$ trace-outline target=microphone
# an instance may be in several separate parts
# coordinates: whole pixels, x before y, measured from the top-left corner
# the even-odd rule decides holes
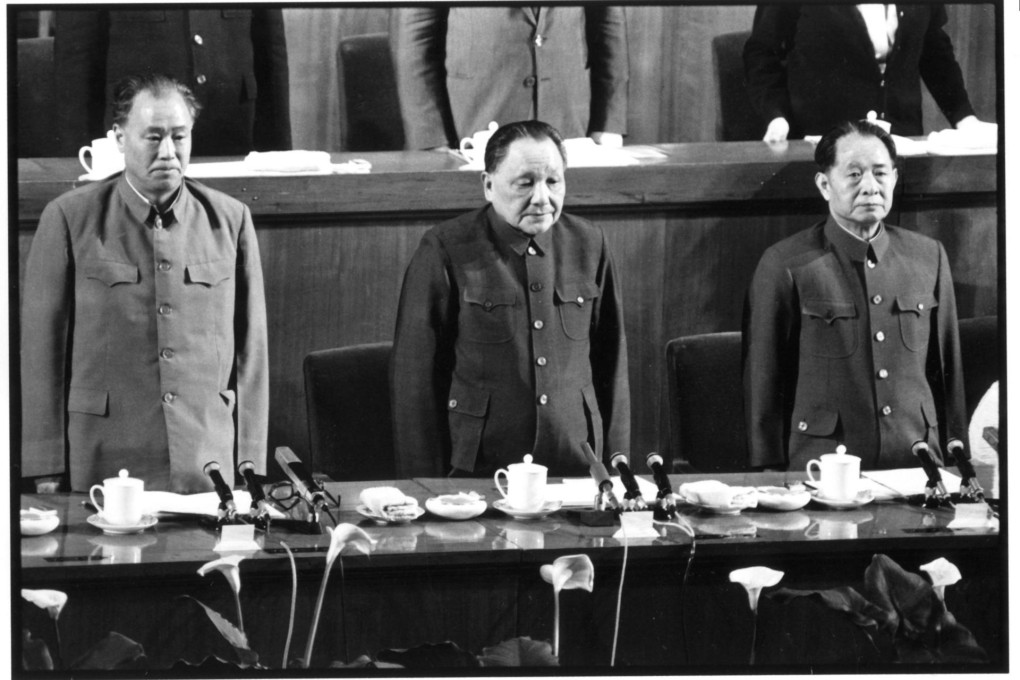
[[[318,511],[324,508],[335,526],[336,522],[326,503],[328,495],[312,477],[300,460],[289,447],[277,447],[275,451],[275,459],[294,486],[298,493],[312,509],[312,519],[318,522]]]
[[[613,491],[613,483],[604,465],[597,457],[587,441],[583,441],[580,446],[589,464],[589,471],[599,490],[595,502],[596,510],[603,510],[610,509],[617,512],[622,509]]]
[[[947,445],[947,451],[954,460],[961,474],[960,498],[961,502],[984,502],[985,498],[982,488],[976,477],[976,472],[971,461],[963,456],[964,444],[960,439],[952,438]]]
[[[948,495],[939,468],[932,455],[928,444],[923,440],[918,440],[912,446],[912,453],[919,459],[928,479],[925,487],[924,498],[924,508],[937,508],[944,504],[949,504]]]
[[[658,488],[656,503],[653,507],[653,520],[657,521],[666,522],[676,517],[677,513],[675,498],[673,494],[668,476],[663,466],[663,460],[661,456],[653,451],[646,455],[646,464],[653,474],[653,478]]]
[[[220,499],[218,511],[218,516],[220,520],[233,518],[236,513],[236,509],[232,492],[230,488],[224,480],[220,471],[220,464],[212,460],[204,466],[203,471],[210,479],[214,486],[215,491]]]
[[[269,513],[266,496],[264,491],[256,476],[254,463],[251,461],[242,461],[238,466],[238,473],[244,479],[246,487],[250,494],[251,500],[250,514],[268,520]]]
[[[628,459],[626,455],[621,452],[616,452],[611,458],[610,463],[619,473],[622,481],[626,490],[624,497],[625,504],[629,505],[630,509],[639,510],[644,510],[646,505],[636,480],[628,464]]]

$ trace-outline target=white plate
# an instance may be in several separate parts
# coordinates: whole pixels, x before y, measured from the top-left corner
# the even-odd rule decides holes
[[[860,507],[874,501],[874,493],[870,490],[864,490],[859,492],[855,498],[850,500],[838,500],[825,498],[820,492],[815,492],[812,496],[812,500],[835,509],[848,509]]]
[[[446,494],[426,499],[425,504],[426,509],[434,514],[447,519],[456,520],[467,520],[481,515],[488,507],[483,497],[474,492],[461,492],[454,494]]]
[[[20,515],[20,533],[25,536],[36,536],[45,534],[51,532],[59,525],[60,521],[59,517],[55,511],[32,511],[21,510]]]
[[[791,511],[805,507],[811,499],[811,494],[808,490],[794,491],[780,487],[758,487],[758,506],[766,509],[780,511]]]
[[[562,507],[562,500],[547,501],[538,511],[526,511],[518,510],[509,506],[505,499],[501,499],[493,502],[493,507],[517,519],[521,520],[536,519],[544,517],[558,510]]]
[[[713,514],[726,515],[738,515],[745,506],[737,507],[726,505],[727,506],[712,505],[695,501],[677,494],[677,498],[684,503]]]
[[[387,516],[374,513],[366,506],[362,504],[356,507],[356,511],[363,516],[372,520],[381,525],[392,524],[406,524],[422,516],[426,510],[417,506],[414,509],[414,516],[403,518],[391,518]]]
[[[139,523],[130,525],[116,524],[111,524],[97,513],[92,515],[87,518],[87,522],[100,529],[105,533],[114,535],[121,534],[130,534],[137,533],[158,524],[158,519],[151,515],[143,515]]]

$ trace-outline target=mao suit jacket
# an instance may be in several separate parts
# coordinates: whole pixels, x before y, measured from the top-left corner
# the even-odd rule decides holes
[[[897,5],[899,17],[894,46],[887,57],[884,75],[880,69],[864,20],[855,5],[760,5],[755,14],[752,33],[745,46],[744,57],[748,91],[752,104],[765,123],[782,115],[791,125],[791,138],[824,133],[845,119],[864,119],[871,109],[892,124],[892,133],[907,136],[923,135],[921,82],[922,78],[936,101],[952,125],[973,112],[949,36],[942,30],[948,19],[943,5]]]
[[[624,320],[618,279],[601,229],[587,221],[564,214],[547,232],[530,239],[516,233],[487,206],[439,225],[425,234],[406,271],[399,308],[391,366],[391,384],[397,469],[401,477],[441,475],[455,470],[485,476],[530,454],[553,475],[586,475],[589,468],[579,444],[586,440],[597,454],[628,449],[630,436],[630,404]]]
[[[228,484],[238,461],[250,458],[265,473],[268,402],[267,332],[261,265],[249,208],[234,199],[187,178],[172,209],[160,216],[127,183],[122,174],[60,195],[44,209],[27,261],[22,312],[22,405],[23,419],[22,476],[37,476],[70,472],[71,489],[81,492],[124,469],[145,481],[147,488],[189,493],[213,488],[202,470],[206,462],[217,461]]]
[[[204,155],[244,155],[253,150],[286,150],[291,148],[288,59],[283,19],[280,9],[223,8],[214,10],[169,10],[163,9],[58,11],[54,46],[57,89],[63,101],[72,103],[58,108],[58,124],[63,151],[71,155],[94,138],[102,137],[112,124],[111,105],[114,84],[127,75],[156,72],[176,77],[192,89],[203,108],[193,130],[194,148]]]
[[[745,357],[744,378],[751,465],[803,470],[808,461],[842,444],[869,469],[918,466],[911,448],[916,441],[926,441],[938,457],[952,438],[968,443],[955,298],[946,252],[937,240],[885,224],[883,233],[868,243],[852,236],[830,219],[773,245],[763,255],[752,280],[744,326]]]
[[[460,139],[486,128],[491,120],[501,124],[536,118],[554,126],[565,138],[582,137],[597,131],[626,133],[628,62],[625,16],[622,7],[542,7],[537,11],[532,7],[453,7],[440,9],[424,7],[391,11],[390,39],[408,148],[457,147]]]

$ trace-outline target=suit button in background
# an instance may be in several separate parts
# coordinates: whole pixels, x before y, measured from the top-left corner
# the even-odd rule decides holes
[[[878,372],[878,378],[880,379],[884,379],[888,378],[889,373],[888,370],[884,369],[880,369]]]
[[[876,267],[877,263],[873,260],[869,259],[868,261],[867,259],[867,266],[872,269]]]
[[[491,310],[494,304],[490,301],[485,301],[483,307],[487,310]]]
[[[448,403],[448,408],[452,409],[456,408],[458,403],[456,399],[450,399]]]
[[[533,326],[536,330],[540,330],[543,328],[544,324],[542,320],[535,320],[533,324]]]
[[[169,315],[172,311],[172,306],[168,304],[161,304],[158,309],[158,313],[161,315]]]
[[[879,331],[875,334],[875,338],[877,342],[882,342],[885,340],[885,336],[884,332],[880,331]]]
[[[892,412],[892,408],[887,405],[882,408],[881,413],[885,416],[889,416]]]
[[[533,256],[537,254],[537,250],[532,246],[529,246],[527,250],[528,254]]]
[[[161,260],[158,264],[158,269],[163,272],[170,271],[172,267],[171,263],[166,260]]]
[[[547,365],[547,361],[546,357],[542,356],[541,356],[536,359],[536,362],[538,366],[543,367]]]
[[[541,394],[538,399],[538,403],[541,405],[545,405],[547,404],[549,400],[547,395],[545,394]]]
[[[161,217],[157,214],[154,220],[154,227],[158,230],[163,228],[163,223]]]
[[[538,282],[534,282],[529,285],[531,292],[539,292],[543,290],[543,284]]]
[[[536,80],[534,76],[529,76],[523,81],[524,87],[534,87]]]
[[[165,348],[161,350],[160,355],[163,359],[167,359],[168,360],[174,358],[174,351],[170,348]]]
[[[919,311],[923,311],[925,307],[924,303],[919,303],[917,304],[917,308]]]
[[[202,45],[204,41],[201,35],[197,34],[194,37],[194,42],[198,45]]]
[[[170,404],[176,399],[176,395],[171,392],[168,392],[163,395],[163,400],[166,404]]]
[[[882,303],[882,299],[883,299],[881,295],[876,294],[872,299],[873,304],[877,305]]]
[[[805,422],[807,421],[800,421],[797,426],[798,430],[802,432],[807,430],[808,426],[809,425]]]
[[[203,74],[201,74],[196,77],[196,82],[200,85],[205,84],[207,80],[206,76]]]
[[[578,296],[576,299],[577,304],[581,305],[584,303],[584,299],[582,296]]]

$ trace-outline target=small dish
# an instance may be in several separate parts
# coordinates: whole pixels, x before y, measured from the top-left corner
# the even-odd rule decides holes
[[[807,505],[812,497],[810,492],[803,485],[798,489],[792,489],[784,487],[769,486],[757,487],[758,495],[758,506],[766,509],[780,511],[791,511],[800,509]]]
[[[859,492],[854,499],[844,500],[829,499],[822,496],[821,492],[815,492],[812,496],[812,500],[835,509],[848,509],[860,507],[874,501],[874,494],[870,489],[866,489]]]
[[[685,483],[680,485],[676,495],[678,499],[687,504],[712,514],[729,515],[739,514],[741,510],[756,507],[758,492],[752,487],[742,487],[730,486],[716,480],[701,480],[701,481]]]
[[[363,516],[374,521],[379,525],[396,524],[406,524],[422,516],[426,510],[417,506],[413,508],[412,516],[394,518],[384,515],[374,513],[366,506],[362,504],[355,507],[356,511]]]
[[[100,529],[105,533],[110,535],[131,534],[138,533],[155,525],[158,523],[158,519],[152,515],[143,515],[140,521],[136,524],[113,524],[109,522],[98,513],[92,515],[87,518],[87,522]]]
[[[426,499],[425,504],[426,509],[437,516],[453,520],[467,520],[481,515],[487,509],[487,504],[482,496],[474,492],[460,492],[455,494],[446,494]]]
[[[493,507],[514,518],[520,520],[539,519],[555,512],[562,507],[562,501],[557,500],[553,501],[547,501],[538,511],[525,511],[516,509],[508,505],[506,499],[501,499],[493,502]]]
[[[20,510],[20,533],[25,536],[37,536],[49,533],[55,529],[61,522],[56,510],[41,510],[33,508],[31,510]]]

